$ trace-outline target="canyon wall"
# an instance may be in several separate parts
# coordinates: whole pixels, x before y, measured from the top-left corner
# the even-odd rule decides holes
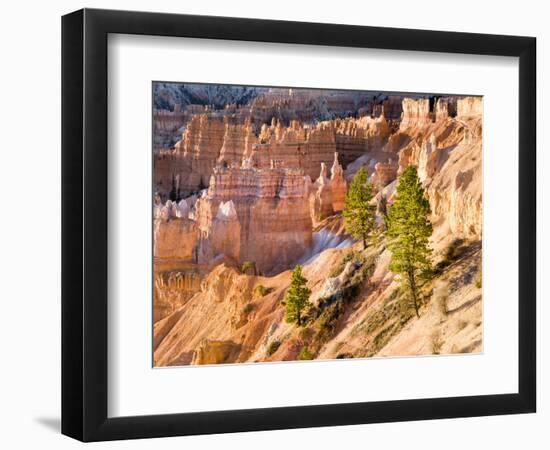
[[[188,218],[189,210],[187,203],[184,199],[177,204],[169,200],[163,206],[157,196],[153,212],[154,216],[153,236],[154,238],[154,258],[165,258],[191,262],[195,260],[193,252],[195,243],[197,239],[197,230],[194,221]]]
[[[326,165],[322,164],[321,174],[313,184],[301,169],[276,168],[260,169],[253,167],[214,167],[208,188],[190,209],[185,199],[177,203],[168,200],[164,205],[159,200],[155,207],[154,236],[154,256],[160,258],[172,258],[181,261],[192,261],[199,264],[211,264],[221,257],[239,266],[246,261],[252,261],[260,272],[269,273],[284,270],[306,253],[312,244],[313,224],[342,210],[347,186],[336,152],[333,156],[330,180],[327,175]]]
[[[155,323],[171,314],[175,311],[180,308],[200,290],[202,281],[206,273],[196,266],[189,266],[184,268],[180,267],[177,271],[155,271],[153,283],[153,320]]]
[[[348,95],[333,96],[280,90],[262,92],[248,105],[228,105],[224,111],[207,111],[192,117],[175,149],[155,154],[155,186],[159,191],[154,204],[154,364],[159,366],[172,365],[294,360],[307,342],[317,357],[332,358],[433,353],[432,330],[439,331],[446,341],[443,348],[450,353],[481,351],[481,295],[476,280],[481,267],[482,201],[482,99],[478,97],[368,97],[352,103]],[[464,238],[470,245],[463,255],[424,287],[427,299],[419,320],[413,317],[406,327],[400,329],[399,305],[391,303],[401,294],[389,268],[390,255],[383,240],[365,250],[346,235],[341,214],[348,185],[358,167],[365,166],[376,193],[391,207],[399,174],[409,165],[416,166],[430,204],[434,232],[430,241],[437,259],[447,250],[449,240]],[[300,328],[285,322],[282,302],[290,281],[290,270],[298,262],[303,265],[313,299],[320,300],[358,276],[360,266],[366,275],[337,326],[331,329],[329,337],[313,338],[329,315],[321,313],[320,322]],[[450,282],[455,290],[449,294],[449,305],[457,312],[443,320],[428,296],[438,282]],[[327,106],[340,111],[353,106],[358,114],[324,120],[306,119],[327,110]],[[334,244],[317,247],[316,240],[334,241],[336,228],[340,234]],[[359,261],[348,260],[350,247],[363,258]],[[176,194],[177,201],[165,200],[170,193]],[[278,346],[272,354],[269,349],[275,342]],[[341,266],[342,270],[337,276],[333,270]]]
[[[415,165],[429,196],[434,222],[445,223],[457,237],[481,238],[481,123],[482,101],[478,96],[457,99],[438,98],[431,105],[429,99],[403,99],[400,125],[393,132],[384,116],[338,119],[305,126],[292,119],[287,127],[274,117],[270,125],[264,124],[256,137],[255,127],[249,119],[239,124],[227,116],[194,115],[174,151],[157,154],[155,164],[156,189],[166,197],[169,192],[185,195],[207,187],[191,214],[178,212],[179,203],[171,203],[170,220],[155,220],[155,257],[209,263],[221,254],[237,263],[253,260],[260,271],[269,272],[285,268],[307,250],[312,238],[311,226],[342,210],[347,186],[343,168],[346,161],[366,166],[376,191],[391,184],[408,165]],[[327,172],[330,163],[330,179]]]
[[[376,118],[366,116],[359,119],[352,118],[340,119],[335,120],[333,125],[335,134],[336,150],[341,156],[341,161],[344,167],[353,161],[367,153],[375,153],[380,151],[390,136],[390,128],[384,114]]]
[[[225,251],[209,236],[214,236],[219,215],[213,220],[212,210],[218,210],[230,202],[231,215],[238,226],[239,236],[234,239],[236,251],[230,255],[240,262],[252,261],[261,272],[267,272],[286,267],[298,258],[311,245],[312,233],[312,225],[307,202],[307,197],[309,190],[309,180],[301,170],[272,168],[267,169],[245,168],[214,168],[207,194],[199,200],[197,207],[197,215],[204,253],[199,254],[199,263],[202,257],[209,259]]]
[[[457,127],[441,142],[436,142],[435,137],[422,150],[418,165],[423,171],[427,184],[427,188],[433,213],[437,218],[446,220],[452,233],[456,236],[474,239],[481,239],[482,227],[482,99],[478,97],[468,97],[457,101]]]
[[[447,225],[454,236],[481,240],[482,204],[482,97],[465,97],[456,99],[456,105],[449,107],[448,99],[439,99],[435,105],[436,114],[430,114],[428,100],[404,100],[403,119],[398,133],[407,134],[409,143],[399,151],[399,174],[409,165],[417,165],[420,178],[426,188],[433,216],[432,222]]]
[[[369,153],[378,159],[378,153],[382,152],[390,134],[390,129],[384,116],[373,118],[366,116],[359,119],[348,118],[321,122],[314,125],[303,125],[295,120],[290,121],[289,126],[283,126],[279,120],[273,119],[270,125],[263,124],[256,137],[254,124],[249,120],[239,123],[226,117],[202,114],[196,116],[189,122],[181,140],[176,143],[174,150],[159,152],[154,155],[155,187],[156,191],[166,198],[171,191],[178,192],[185,196],[208,186],[213,169],[217,166],[238,166],[246,164],[259,169],[278,168],[282,167],[301,170],[312,179],[316,179],[323,163],[327,166],[332,164],[335,152],[339,153],[341,163],[344,167],[361,156]]]
[[[225,118],[225,129],[223,139],[223,143],[220,149],[217,162],[223,165],[240,166],[243,158],[249,157],[251,153],[253,145],[257,143],[257,138],[254,132],[254,126],[248,118],[243,124],[231,123]]]
[[[334,134],[331,124],[327,122],[323,122],[311,127],[302,127],[298,121],[291,121],[289,127],[284,127],[277,121],[270,126],[263,125],[259,138],[260,143],[253,146],[250,158],[250,166],[262,169],[273,167],[283,167],[301,170],[312,179],[317,177],[322,163],[327,164],[331,163],[336,149]]]
[[[340,161],[344,168],[351,162],[367,152],[376,151],[382,148],[390,133],[388,121],[397,122],[402,113],[401,97],[364,92],[319,90],[284,89],[272,88],[255,91],[250,103],[227,104],[223,109],[216,109],[204,104],[175,105],[173,110],[158,110],[154,112],[155,188],[165,199],[173,191],[184,196],[207,187],[211,171],[217,164],[230,165],[239,165],[253,154],[259,168],[271,167],[271,160],[276,165],[301,169],[313,180],[319,173],[321,163],[331,164],[334,151],[340,152]],[[197,89],[190,94],[204,96],[210,91]],[[229,95],[224,91],[212,95]],[[179,96],[177,91],[168,96]]]
[[[221,256],[230,259],[239,264],[251,260],[259,271],[266,272],[283,269],[301,256],[312,243],[312,225],[308,201],[310,180],[298,169],[217,168],[213,172],[208,190],[197,200],[190,218],[171,217],[167,220],[161,217],[155,219],[155,257],[169,257],[209,264]]]

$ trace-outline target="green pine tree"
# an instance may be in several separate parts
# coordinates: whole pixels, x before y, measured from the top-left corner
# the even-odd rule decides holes
[[[302,274],[302,269],[300,265],[296,265],[293,271],[290,286],[285,296],[286,322],[291,323],[296,322],[299,327],[302,323],[302,317],[301,315],[308,302],[311,290],[306,287],[307,279]]]
[[[429,276],[431,272],[431,250],[429,246],[429,239],[432,233],[432,226],[429,220],[430,207],[415,167],[410,166],[401,174],[397,187],[397,192],[393,204],[389,209],[388,216],[386,220],[387,232],[386,230],[387,247],[392,253],[390,265],[391,271],[402,276],[410,292],[416,315],[419,316],[418,297],[418,281]]]
[[[346,194],[345,203],[343,212],[345,227],[347,232],[357,239],[362,239],[363,245],[363,249],[366,249],[368,240],[375,226],[375,215],[376,205],[370,205],[373,196],[371,184],[368,181],[367,171],[362,166],[355,175]]]

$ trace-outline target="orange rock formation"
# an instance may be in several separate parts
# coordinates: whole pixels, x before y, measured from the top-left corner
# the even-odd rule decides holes
[[[192,116],[175,150],[159,152],[155,157],[155,186],[159,193],[154,206],[155,303],[154,316],[154,361],[157,366],[265,361],[294,360],[305,345],[319,358],[383,356],[434,353],[436,331],[438,352],[454,353],[481,351],[481,293],[474,280],[481,276],[482,190],[481,176],[482,99],[478,97],[405,98],[391,95],[374,102],[366,96],[360,106],[351,103],[350,95],[325,96],[322,104],[318,103],[319,93],[274,89],[254,99],[249,106],[229,107],[222,113],[210,111]],[[317,327],[299,327],[285,322],[282,301],[290,279],[289,269],[311,251],[322,236],[328,242],[343,232],[341,217],[348,182],[358,168],[365,165],[379,198],[384,197],[390,206],[399,174],[409,165],[416,165],[431,206],[434,231],[431,242],[437,262],[451,241],[461,237],[468,244],[458,260],[425,285],[427,300],[422,307],[420,319],[399,317],[397,282],[389,269],[389,253],[380,242],[361,254],[373,266],[329,334],[320,339]],[[315,308],[321,308],[319,301],[357,276],[357,263],[342,261],[351,249],[334,245],[323,247],[303,264]],[[315,121],[307,115],[327,102],[341,110],[361,111],[358,116]],[[442,320],[434,297],[441,283],[454,286],[447,303],[454,313]],[[240,266],[246,261],[254,263],[254,270],[243,273]],[[168,195],[179,192],[178,201],[165,200]],[[332,270],[341,264],[342,271],[335,275]],[[354,251],[362,252],[360,244],[354,244]]]

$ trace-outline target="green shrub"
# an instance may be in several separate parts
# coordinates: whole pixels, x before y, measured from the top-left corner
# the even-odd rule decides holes
[[[320,308],[311,303],[308,303],[305,307],[303,313],[303,317],[302,319],[304,324],[308,324],[316,320],[319,316],[321,312]]]
[[[442,270],[449,266],[460,258],[463,254],[466,249],[465,242],[463,239],[454,239],[449,245],[446,250],[442,260],[435,266],[435,273],[441,273]]]
[[[319,299],[315,316],[317,331],[317,338],[321,341],[327,341],[333,336],[336,330],[340,319],[344,313],[347,305],[353,301],[360,292],[364,282],[370,278],[374,270],[375,264],[375,257],[367,258],[362,254],[358,252],[352,252],[345,258],[347,262],[360,260],[362,265],[353,274],[336,293],[329,297]]]
[[[362,287],[366,281],[368,281],[372,275],[374,271],[375,266],[374,261],[367,261],[362,267],[358,269],[348,281],[344,287],[343,296],[346,301],[351,301],[355,299],[360,292]]]
[[[376,309],[351,331],[353,336],[362,333],[373,336],[364,349],[364,356],[369,357],[373,356],[379,352],[389,341],[394,336],[399,332],[414,315],[414,310],[402,286],[393,290],[381,306]]]
[[[338,355],[337,353],[336,359],[352,359],[353,357],[354,356],[350,353],[339,353]]]
[[[252,303],[248,303],[242,308],[243,313],[248,315],[254,309],[254,305]]]
[[[444,259],[452,261],[454,261],[460,257],[464,250],[464,239],[463,239],[457,238],[459,239],[454,239],[449,245],[445,254],[445,255]]]
[[[297,356],[298,360],[311,360],[313,359],[313,355],[306,346],[303,346]]]
[[[279,348],[281,344],[282,343],[278,340],[275,340],[271,342],[267,348],[266,353],[266,354],[268,357],[274,354]]]
[[[313,334],[313,330],[310,328],[306,327],[301,329],[300,330],[298,334],[299,338],[303,341],[309,341],[311,338]]]
[[[255,291],[255,292],[259,297],[263,297],[272,292],[273,290],[274,289],[270,287],[266,287],[260,284],[261,285],[256,286]]]
[[[348,262],[353,261],[362,264],[365,262],[365,257],[362,252],[357,251],[353,250],[348,252],[331,271],[329,274],[329,277],[332,278],[339,276],[342,272]]]
[[[342,300],[345,302],[350,302],[354,300],[360,292],[363,285],[372,275],[374,271],[376,262],[374,257],[367,258],[363,255],[359,254],[360,256],[355,259],[350,259],[345,262],[354,261],[360,265],[351,276],[336,293],[329,297],[319,299],[318,303],[320,308],[322,309],[338,300]],[[353,252],[350,254],[357,253],[359,252]]]
[[[337,328],[338,322],[344,311],[344,305],[343,300],[338,300],[333,303],[325,307],[317,319],[317,336],[320,341],[327,341],[332,337]]]
[[[242,264],[241,268],[241,272],[247,274],[256,275],[256,267],[255,262],[251,261],[246,261]]]
[[[377,354],[390,340],[402,327],[400,323],[395,323],[392,325],[388,326],[380,331],[368,345],[368,352],[367,356],[371,357]]]

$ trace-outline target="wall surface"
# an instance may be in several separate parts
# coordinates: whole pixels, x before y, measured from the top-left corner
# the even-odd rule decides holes
[[[97,444],[94,448],[247,448],[306,448],[329,449],[351,447],[432,449],[500,448],[549,448],[550,390],[543,381],[550,377],[550,358],[547,345],[550,340],[550,328],[540,326],[550,320],[550,307],[543,300],[550,292],[550,283],[544,274],[550,269],[550,238],[541,231],[550,224],[547,206],[543,209],[543,199],[550,197],[550,181],[542,179],[543,169],[550,169],[550,156],[542,151],[544,141],[549,142],[549,130],[544,128],[543,106],[550,106],[550,35],[545,4],[535,0],[490,2],[465,0],[459,3],[395,0],[391,2],[318,1],[301,3],[291,0],[273,2],[212,0],[208,2],[184,2],[129,0],[66,2],[21,1],[6,3],[0,16],[1,51],[0,90],[1,142],[0,193],[4,207],[0,224],[1,321],[2,365],[0,388],[1,446],[5,448],[75,448],[82,445],[59,434],[60,410],[60,47],[60,15],[84,7],[151,10],[166,12],[309,21],[536,36],[538,40],[539,261],[538,368],[539,383],[538,414],[511,416],[254,433]]]

